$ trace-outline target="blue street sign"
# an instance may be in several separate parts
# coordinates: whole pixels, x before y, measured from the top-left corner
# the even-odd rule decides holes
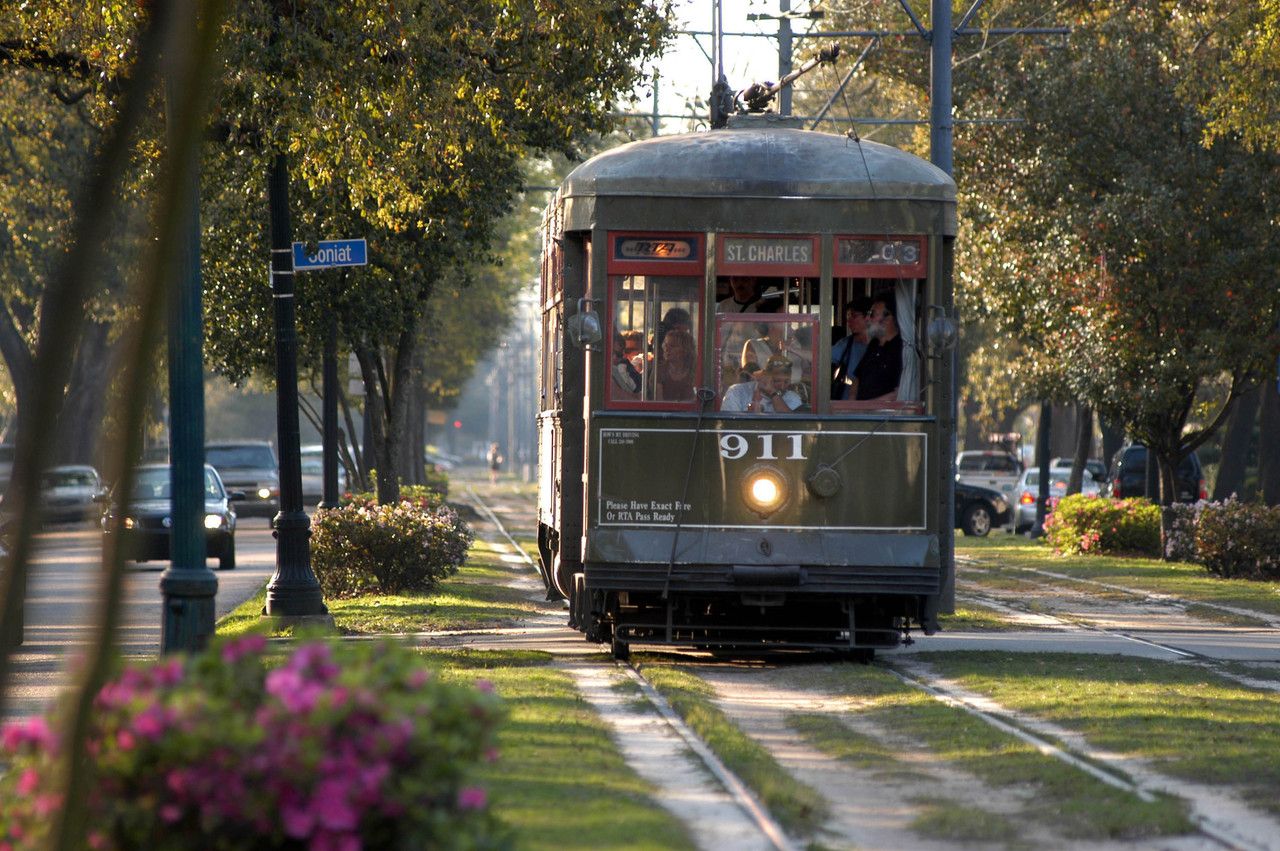
[[[349,266],[367,265],[367,252],[366,239],[360,239],[320,241],[317,250],[311,254],[307,254],[305,244],[301,242],[293,242],[294,271],[304,271]]]

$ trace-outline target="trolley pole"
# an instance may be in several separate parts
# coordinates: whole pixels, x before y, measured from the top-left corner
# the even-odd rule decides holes
[[[791,0],[779,0],[779,64],[778,79],[783,80],[792,71],[793,35],[790,16]],[[792,114],[792,89],[788,86],[779,93],[779,115],[788,116]]]

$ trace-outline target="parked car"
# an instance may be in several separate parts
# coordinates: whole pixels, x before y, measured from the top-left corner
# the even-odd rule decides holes
[[[227,488],[244,491],[247,496],[246,500],[237,510],[239,515],[273,518],[280,510],[279,466],[272,444],[267,441],[228,441],[205,444],[206,462],[215,468]]]
[[[65,465],[49,469],[41,477],[41,500],[44,519],[49,522],[70,522],[87,520],[98,514],[103,487],[99,474],[93,467],[85,465]]]
[[[454,456],[434,451],[428,450],[424,453],[424,458],[426,463],[430,464],[443,471],[451,471],[461,463],[461,460]]]
[[[957,481],[955,488],[955,525],[967,536],[984,537],[993,529],[1007,525],[1011,518],[1011,504],[1000,491],[989,488],[965,484]]]
[[[1020,533],[1029,530],[1035,523],[1037,502],[1039,495],[1039,469],[1029,469],[1020,477],[1017,487],[1017,501],[1015,521],[1015,531]],[[1049,475],[1049,495],[1050,503],[1046,508],[1046,517],[1051,514],[1053,505],[1066,494],[1070,468],[1050,468]],[[1083,474],[1081,493],[1087,495],[1101,495],[1101,486],[1086,469]]]
[[[1090,458],[1085,461],[1085,468],[1092,476],[1095,481],[1101,484],[1107,479],[1106,470],[1106,464],[1101,459]],[[1057,469],[1062,468],[1070,471],[1074,462],[1074,458],[1064,457],[1056,457],[1051,459],[1050,464],[1051,469]]]
[[[301,473],[303,500],[309,504],[315,504],[323,500],[324,490],[323,463],[323,447],[320,443],[301,446]],[[339,461],[338,468],[338,489],[340,494],[349,491],[346,470]]]
[[[126,500],[124,493],[111,493],[102,518],[104,536],[113,534],[115,516],[123,515],[123,546],[126,557],[138,561],[170,559],[170,542],[172,533],[170,467],[166,465],[147,465],[137,468],[133,489]],[[236,512],[231,503],[245,500],[244,492],[227,491],[216,469],[206,464],[204,471],[206,557],[219,559],[219,569],[230,570],[236,567],[235,544]]]
[[[957,483],[995,489],[1003,493],[1007,498],[1011,496],[1023,469],[1021,462],[1011,453],[995,450],[970,450],[959,452],[956,459]]]
[[[1146,473],[1147,450],[1142,444],[1130,444],[1117,452],[1112,461],[1108,492],[1114,498],[1145,496],[1147,492]],[[1177,502],[1194,502],[1200,499],[1207,499],[1208,495],[1202,465],[1194,450],[1182,460],[1175,472],[1177,483]],[[1153,500],[1158,498],[1158,484],[1157,491],[1151,495]]]

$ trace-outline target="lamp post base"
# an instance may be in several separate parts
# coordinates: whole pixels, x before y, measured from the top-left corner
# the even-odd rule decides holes
[[[295,635],[306,633],[331,633],[335,635],[338,631],[333,616],[327,613],[318,615],[278,615],[268,614],[264,607],[260,617],[261,622],[270,624],[273,631],[277,631],[292,627]]]

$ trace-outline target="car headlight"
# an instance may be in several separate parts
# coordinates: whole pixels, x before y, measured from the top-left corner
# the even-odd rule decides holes
[[[279,495],[279,490],[278,486],[264,485],[260,485],[257,491],[257,496],[261,499],[266,500]]]
[[[135,528],[136,522],[134,518],[127,516],[123,518],[122,527],[127,530],[131,530]]]
[[[204,521],[204,527],[209,530],[214,530],[220,528],[223,524],[223,517],[218,514],[206,514]]]
[[[744,487],[743,494],[744,500],[752,510],[763,517],[773,513],[785,503],[788,497],[788,488],[786,478],[778,471],[770,467],[761,467],[748,471],[742,483]]]

